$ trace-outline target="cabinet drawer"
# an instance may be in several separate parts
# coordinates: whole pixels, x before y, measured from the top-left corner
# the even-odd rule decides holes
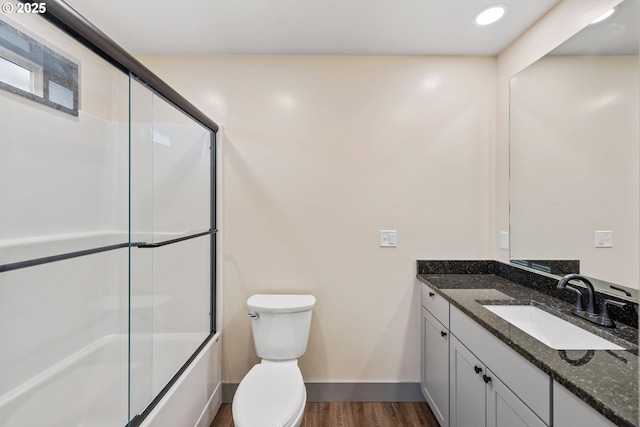
[[[461,311],[456,307],[451,307],[451,318],[450,329],[453,334],[499,378],[531,409],[548,425],[551,425],[551,378],[528,361]]]
[[[449,303],[446,299],[424,283],[421,283],[421,304],[428,311],[441,323],[449,330]]]

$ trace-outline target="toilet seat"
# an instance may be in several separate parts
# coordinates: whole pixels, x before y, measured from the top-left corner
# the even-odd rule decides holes
[[[306,397],[306,391],[301,373],[296,363],[277,362],[275,363],[263,363],[254,365],[240,383],[233,399],[232,408],[234,423],[236,427],[287,427],[294,421],[304,408]]]

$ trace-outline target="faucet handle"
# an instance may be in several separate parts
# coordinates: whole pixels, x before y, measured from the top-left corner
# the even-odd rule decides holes
[[[577,297],[575,305],[575,311],[578,312],[583,312],[585,311],[583,305],[583,295],[581,291],[579,289],[572,286],[566,285],[564,288],[572,291],[576,293]]]
[[[626,307],[627,304],[622,302],[608,299],[606,299],[604,303],[605,307],[607,306],[605,305],[612,305],[622,308]]]
[[[603,304],[602,312],[600,316],[600,322],[599,322],[602,326],[611,327],[615,327],[614,321],[610,318],[607,307],[609,305],[613,305],[620,308],[623,308],[627,306],[627,304],[622,302],[617,301],[608,299],[606,299]]]
[[[632,295],[628,290],[624,289],[621,288],[614,285],[610,285],[610,289],[611,288],[615,290],[623,292],[626,296],[631,297],[632,297]],[[632,304],[632,306],[636,313],[637,316],[638,312],[638,304],[636,303],[634,304]]]

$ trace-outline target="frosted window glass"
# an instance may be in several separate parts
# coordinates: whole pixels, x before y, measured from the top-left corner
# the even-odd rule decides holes
[[[70,109],[74,109],[73,95],[73,91],[68,88],[58,84],[52,81],[49,81],[49,100],[55,103]]]
[[[21,37],[13,31],[10,30],[6,27],[10,27],[7,23],[5,27],[0,25],[0,38],[7,41],[14,46],[26,52],[31,52],[32,50],[31,44],[28,41]]]
[[[32,71],[18,65],[1,57],[0,58],[0,81],[10,85],[18,89],[28,92],[33,93],[33,86]]]

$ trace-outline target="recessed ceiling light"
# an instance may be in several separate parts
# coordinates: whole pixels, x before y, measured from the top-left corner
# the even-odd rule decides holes
[[[604,20],[611,16],[615,11],[617,9],[613,8],[611,9],[610,9],[606,12],[590,23],[591,24],[595,24]]]
[[[485,9],[476,15],[475,22],[479,25],[488,25],[493,23],[497,21],[502,18],[506,10],[505,6],[499,5],[495,5]]]

